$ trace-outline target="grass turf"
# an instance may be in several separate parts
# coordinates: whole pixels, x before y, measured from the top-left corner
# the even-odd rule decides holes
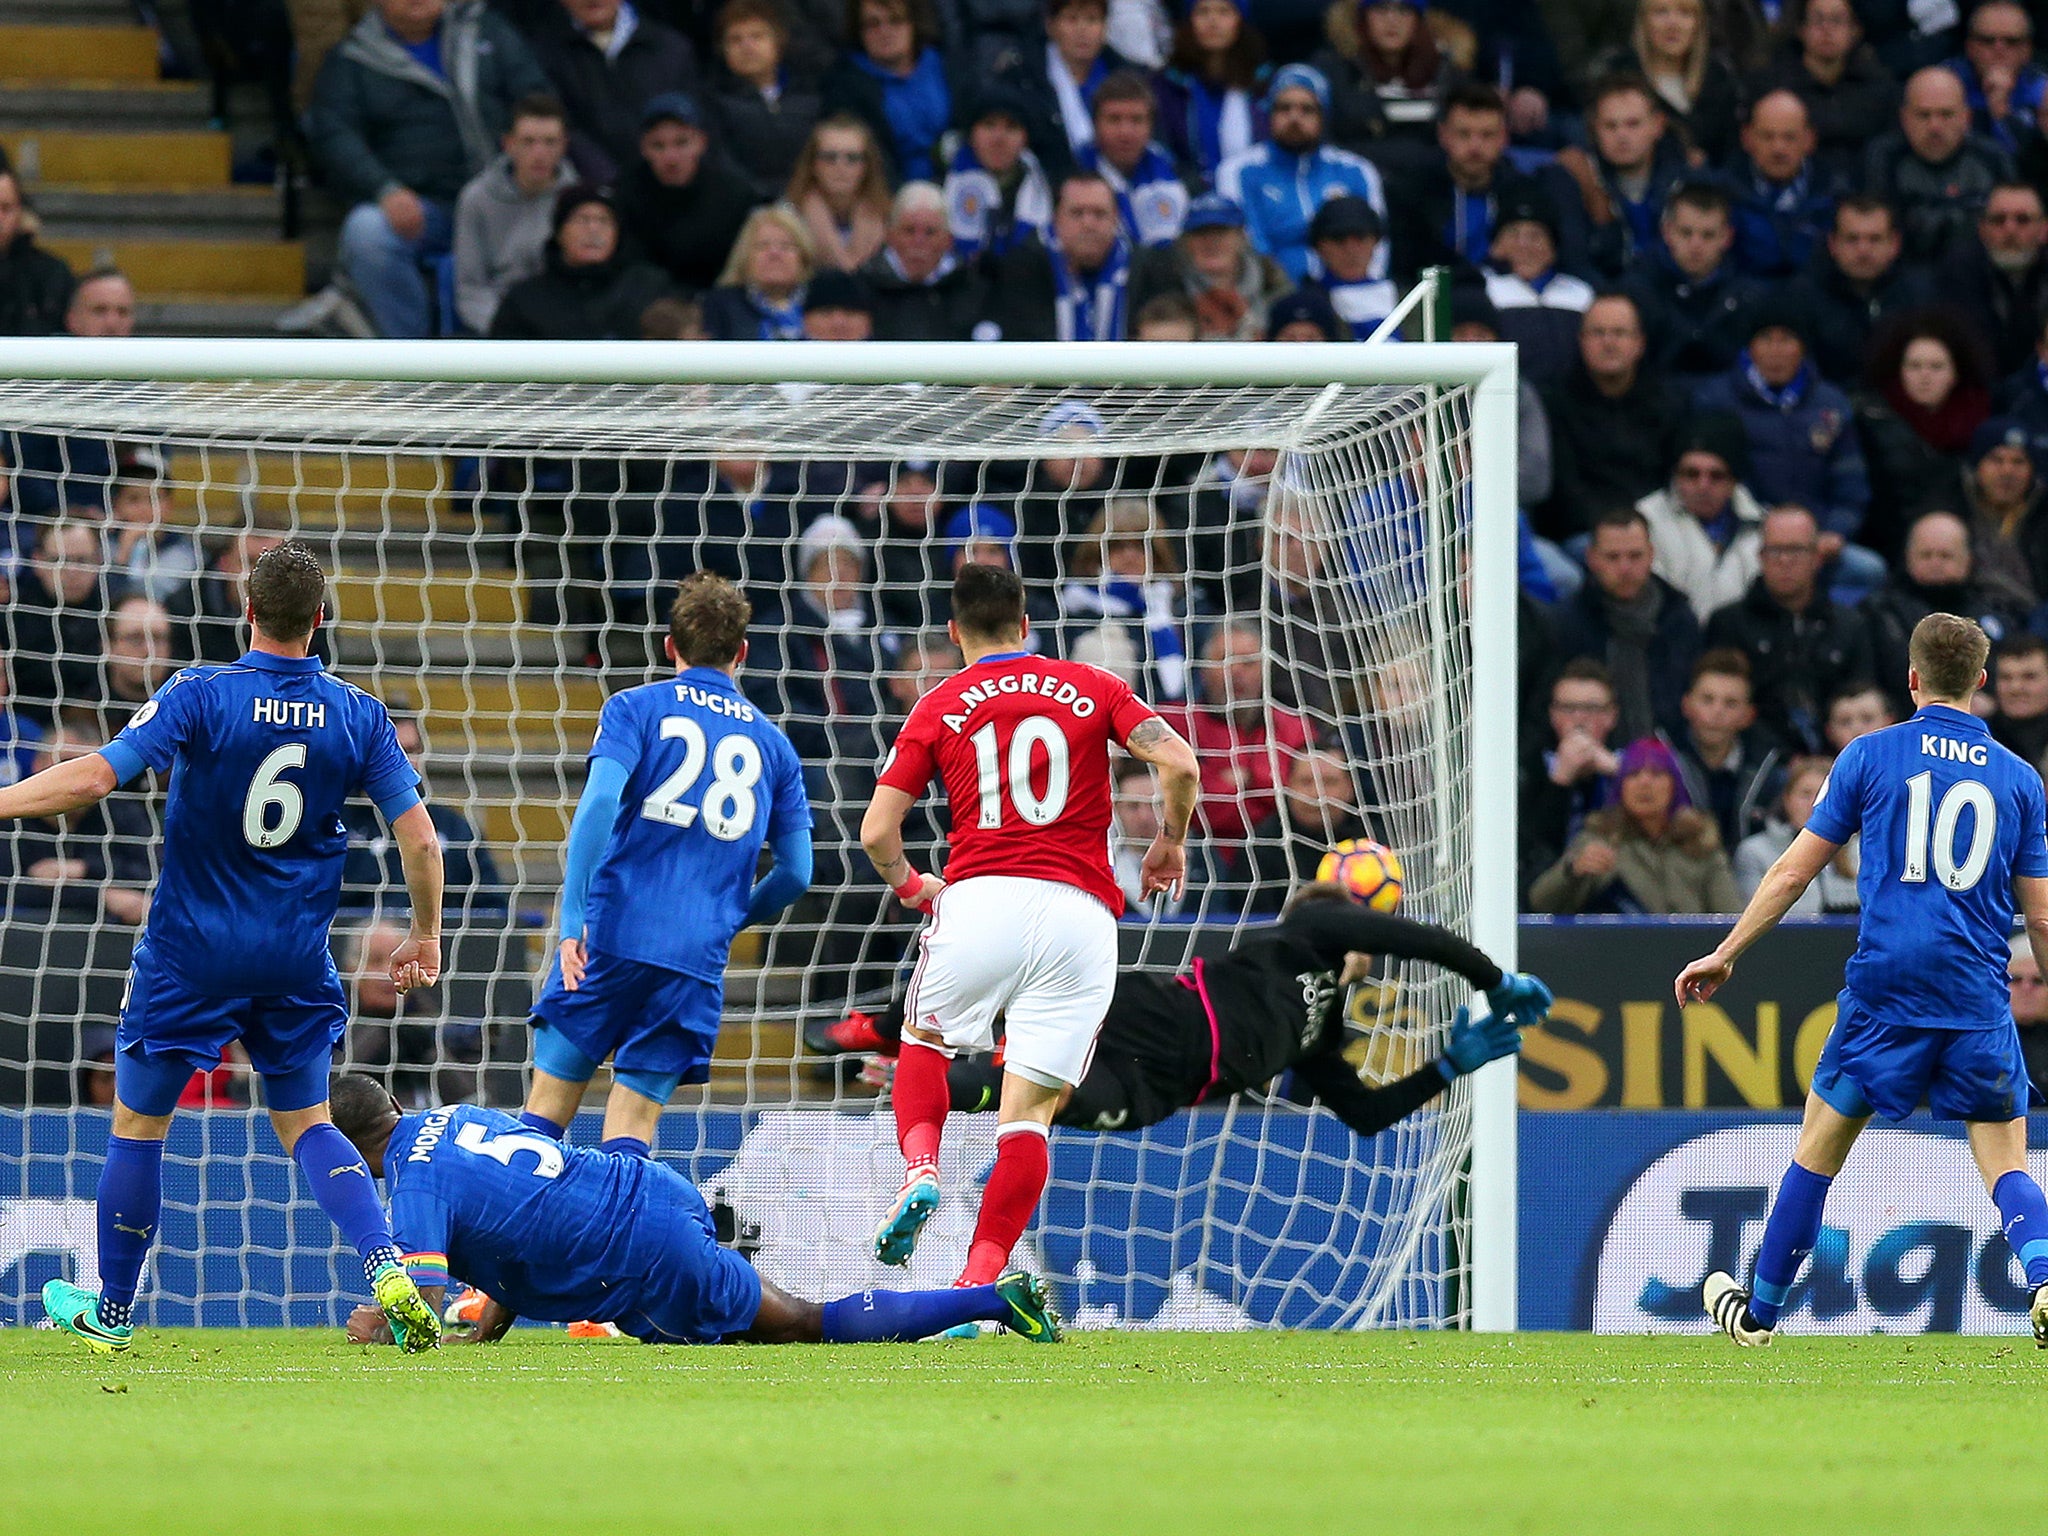
[[[104,1361],[53,1332],[0,1331],[0,1530],[38,1536],[102,1531],[267,1536],[310,1531],[535,1532],[1008,1532],[1393,1531],[1754,1531],[1851,1520],[1891,1531],[2029,1527],[2040,1509],[2036,1424],[2048,1363],[2026,1340],[1782,1338],[1770,1351],[1737,1351],[1720,1339],[1422,1335],[1080,1335],[1053,1349],[1004,1338],[965,1344],[664,1350],[523,1331],[493,1349],[448,1348],[419,1361],[312,1332],[145,1331],[132,1356]]]

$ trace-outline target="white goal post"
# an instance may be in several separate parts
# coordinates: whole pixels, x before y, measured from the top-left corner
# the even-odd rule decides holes
[[[857,391],[889,392],[873,458],[913,456],[925,431],[935,434],[929,456],[971,455],[979,395],[1038,390],[1037,399],[1090,391],[1121,391],[1135,452],[1167,453],[1145,423],[1170,421],[1177,401],[1192,401],[1203,431],[1188,438],[1197,447],[1215,440],[1228,391],[1273,392],[1292,403],[1287,421],[1259,420],[1265,439],[1286,432],[1283,448],[1311,441],[1362,393],[1400,399],[1414,426],[1386,430],[1386,441],[1431,462],[1421,509],[1430,554],[1389,556],[1427,563],[1435,622],[1462,608],[1469,652],[1469,722],[1441,719],[1458,702],[1440,677],[1432,699],[1442,738],[1467,733],[1465,780],[1440,772],[1416,793],[1434,796],[1444,817],[1458,819],[1467,869],[1448,872],[1470,896],[1462,921],[1471,939],[1507,969],[1516,965],[1517,377],[1515,348],[1498,344],[1305,345],[1221,343],[528,343],[491,341],[95,340],[0,339],[0,433],[12,428],[7,395],[38,381],[77,385],[92,401],[80,429],[196,442],[209,409],[280,411],[278,386],[305,384],[334,409],[353,386],[378,451],[432,451],[435,398],[485,418],[498,389],[527,413],[517,439],[536,455],[546,420],[542,390],[558,386],[588,428],[579,451],[600,457],[615,440],[646,452],[678,387],[733,392],[776,390],[799,416],[814,398],[817,451],[850,457],[864,444]],[[1469,1079],[1469,1171],[1461,1192],[1470,1231],[1457,1316],[1474,1329],[1502,1331],[1516,1327],[1516,1067],[1503,1060]],[[901,406],[921,389],[951,391],[958,408],[936,425],[914,421]],[[218,385],[188,398],[184,420],[164,420],[167,396],[151,386]],[[431,386],[444,393],[380,396],[375,386]],[[60,432],[64,424],[45,412],[33,429]],[[131,419],[122,419],[124,386],[135,387]],[[332,450],[335,441],[308,428],[308,442]],[[1456,394],[1458,419],[1450,431],[1446,400]]]

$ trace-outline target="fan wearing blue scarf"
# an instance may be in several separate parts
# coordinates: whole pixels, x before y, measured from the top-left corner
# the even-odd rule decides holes
[[[1076,156],[1080,168],[1100,174],[1115,193],[1124,238],[1135,247],[1169,246],[1182,232],[1191,199],[1168,154],[1153,138],[1156,107],[1152,88],[1142,75],[1128,70],[1112,74],[1097,91],[1093,101],[1094,140]]]
[[[1033,235],[1045,239],[1051,228],[1052,193],[1040,161],[1029,148],[1025,109],[1013,90],[997,85],[982,96],[968,129],[952,158],[943,187],[955,257],[964,262],[985,254],[999,257]]]
[[[1189,679],[1177,561],[1149,503],[1137,497],[1112,499],[1094,521],[1073,562],[1074,577],[1061,588],[1061,610],[1082,631],[1120,628],[1143,636],[1139,658],[1145,667],[1146,696],[1162,702],[1184,702]]]
[[[1121,232],[1113,190],[1100,175],[1075,170],[1059,183],[1050,238],[1021,243],[989,266],[989,300],[985,317],[975,330],[976,340],[1118,341],[1129,339],[1132,248]]]
[[[1131,250],[1119,227],[1112,188],[1099,176],[1076,172],[1062,182],[1054,220],[1054,240],[1046,247],[1054,280],[1055,340],[1123,340],[1127,333],[1127,302]]]
[[[1392,311],[1400,295],[1392,280],[1370,276],[1385,227],[1377,212],[1361,198],[1344,195],[1323,203],[1311,224],[1310,237],[1315,275],[1306,286],[1320,288],[1353,340],[1365,340]]]

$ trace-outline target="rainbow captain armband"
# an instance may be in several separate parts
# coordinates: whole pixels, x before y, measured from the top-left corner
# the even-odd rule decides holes
[[[904,881],[892,888],[897,899],[907,904],[914,902],[921,894],[924,875],[913,866]]]
[[[416,1286],[439,1286],[445,1288],[450,1285],[447,1254],[438,1252],[405,1253],[403,1263]]]

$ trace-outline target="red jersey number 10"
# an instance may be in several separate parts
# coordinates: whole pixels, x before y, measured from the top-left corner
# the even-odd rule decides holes
[[[1059,726],[1047,716],[1033,715],[1017,720],[1010,740],[1006,765],[998,748],[996,722],[989,722],[970,736],[978,767],[979,828],[996,829],[1002,825],[1002,793],[1005,765],[1011,801],[1018,815],[1032,826],[1046,826],[1057,820],[1067,805],[1070,775],[1067,739]],[[1045,794],[1036,793],[1033,783],[1034,748],[1044,746],[1047,759]]]

